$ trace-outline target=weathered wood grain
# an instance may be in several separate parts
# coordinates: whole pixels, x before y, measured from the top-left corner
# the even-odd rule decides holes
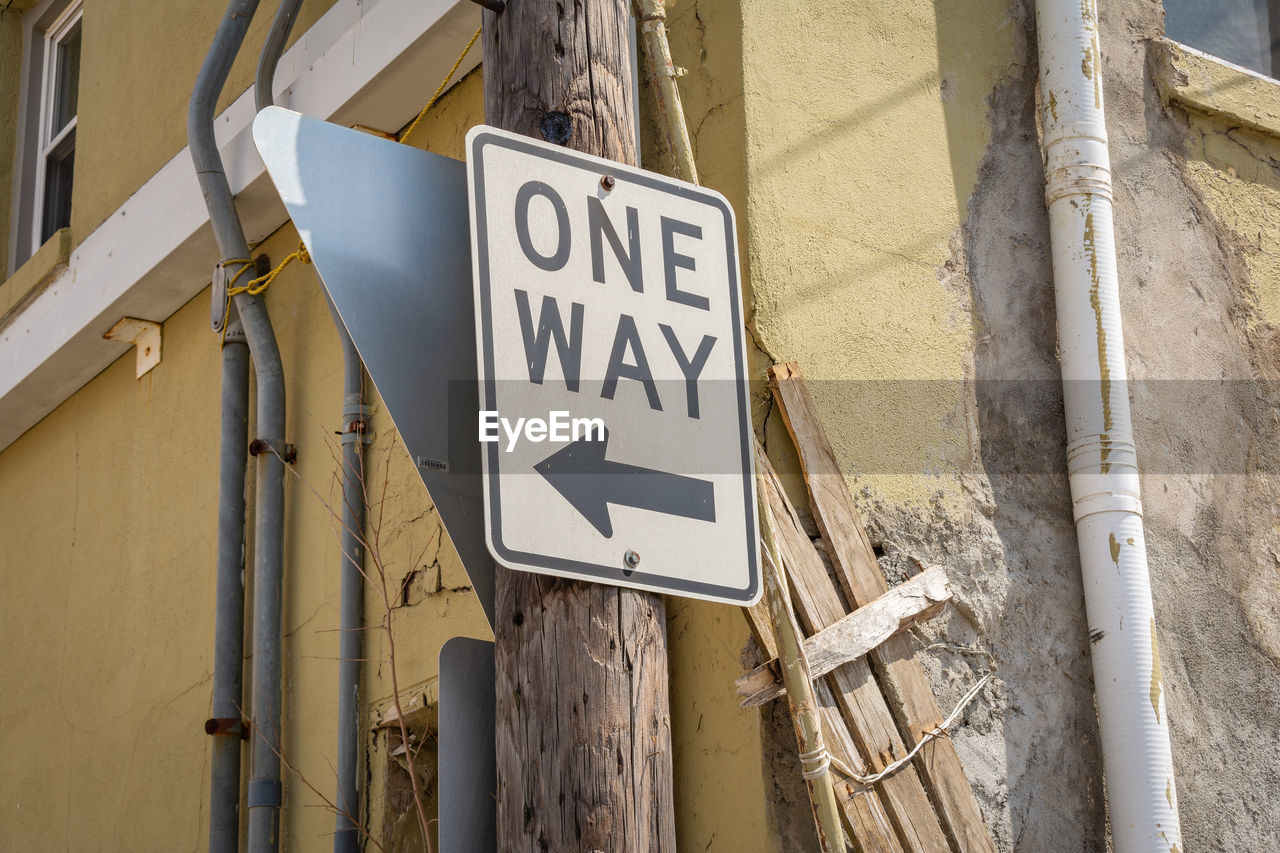
[[[863,853],[899,853],[902,847],[878,794],[872,789],[865,788],[832,766],[833,787],[840,805],[845,829],[856,840]],[[845,767],[860,775],[865,775],[869,772],[854,743],[829,685],[819,678],[814,684],[815,698],[820,712],[824,742],[833,758],[833,764]],[[777,645],[773,633],[767,606],[763,600],[755,606],[744,610],[751,630],[761,648],[772,657],[777,655]],[[771,561],[766,551],[762,551],[762,562]],[[773,570],[771,562],[764,570]]]
[[[762,482],[775,517],[774,533],[791,585],[798,616],[806,632],[812,635],[838,620],[849,610],[807,535],[761,448],[756,448],[765,474]],[[849,728],[874,774],[908,752],[866,658],[843,664],[827,676]],[[914,767],[907,767],[876,785],[905,850],[937,852],[950,850],[947,840]]]
[[[888,587],[824,432],[797,365],[789,363],[770,368],[771,383],[780,412],[798,450],[815,520],[823,537],[829,544],[836,575],[852,604],[862,607],[884,593]],[[950,738],[936,738],[925,746],[914,761],[931,792],[952,843],[962,852],[994,853],[995,847]],[[901,712],[900,723],[912,747],[943,719],[926,677],[906,637],[898,635],[875,649],[871,656],[881,674],[882,686]]]
[[[621,0],[595,0],[573,3],[550,0],[513,0],[501,14],[483,11],[483,67],[485,71],[485,118],[491,125],[634,166],[638,163],[635,148],[628,30],[630,26],[629,5]],[[543,132],[548,113],[563,113],[571,121],[568,139]]]
[[[504,853],[669,851],[675,848],[664,604],[659,596],[607,586],[568,581],[498,568],[496,580],[496,648],[498,811],[498,846]],[[629,11],[625,0],[562,3],[551,0],[515,0],[500,14],[483,12],[486,121],[492,125],[635,166],[628,41]]]
[[[865,655],[897,633],[936,614],[951,596],[945,570],[940,567],[934,567],[912,578],[804,640],[803,649],[812,677],[817,678],[851,660]],[[755,707],[785,694],[776,657],[739,678],[735,683],[738,695],[744,697],[742,707]]]

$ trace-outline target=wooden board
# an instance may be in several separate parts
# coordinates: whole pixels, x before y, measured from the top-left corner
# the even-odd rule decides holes
[[[791,362],[769,369],[774,396],[798,451],[817,527],[828,544],[838,580],[853,606],[864,606],[889,589],[797,366]],[[994,853],[995,847],[951,740],[944,737],[929,742],[914,761],[930,790],[948,834],[960,852]],[[912,746],[943,720],[924,671],[905,636],[898,635],[873,651],[872,658],[881,673],[883,687],[901,713],[900,724]]]
[[[792,589],[793,602],[804,630],[811,635],[840,619],[848,609],[793,509],[762,449],[757,448],[758,459],[765,474],[763,481],[768,504],[774,515],[774,534]],[[850,730],[872,772],[877,772],[908,752],[866,658],[846,663],[826,676]],[[877,787],[905,850],[944,853],[949,850],[948,841],[913,765],[882,780]]]
[[[836,795],[841,808],[846,831],[855,839],[864,853],[900,853],[903,849],[878,794],[839,772],[833,766],[831,774]],[[814,683],[816,701],[820,708],[824,742],[833,759],[861,776],[869,772],[849,732],[831,689],[822,679]],[[767,607],[763,602],[744,610],[753,633],[762,650],[771,657],[776,656],[777,650]],[[769,560],[768,554],[762,551],[762,559]]]
[[[803,641],[803,651],[813,678],[821,677],[843,664],[865,655],[899,632],[938,613],[950,596],[945,569],[935,566],[895,587],[870,603],[845,616]],[[776,657],[735,681],[738,694],[744,698],[743,707],[757,706],[785,694]]]

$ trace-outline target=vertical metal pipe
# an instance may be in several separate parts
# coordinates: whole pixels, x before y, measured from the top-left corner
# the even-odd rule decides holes
[[[296,21],[302,0],[282,0],[267,36],[261,53],[255,79],[255,96],[256,110],[260,111],[273,104],[273,94],[272,90],[275,71],[290,33]]]
[[[331,301],[326,298],[338,333],[344,361],[342,428],[342,469],[343,485],[339,671],[337,776],[335,853],[357,853],[360,843],[358,788],[359,722],[359,692],[362,656],[364,528],[366,501],[364,491],[363,446],[366,412],[363,399],[364,369],[354,344]],[[258,111],[273,104],[272,88],[275,70],[300,8],[301,0],[282,0],[261,54],[256,76],[255,99]]]
[[[282,643],[281,621],[283,576],[284,440],[283,374],[279,374],[264,383],[263,370],[258,367],[258,414],[257,493],[258,511],[255,528],[254,636],[252,683],[253,708],[252,769],[248,792],[250,853],[275,853],[279,844],[279,813],[282,803],[281,764],[279,754],[281,737]],[[250,334],[251,350],[257,356]],[[274,352],[274,335],[269,339]]]
[[[279,756],[281,669],[281,589],[282,583],[285,397],[284,377],[278,347],[266,309],[260,297],[240,293],[234,303],[243,324],[257,380],[257,438],[254,443],[257,472],[257,513],[255,529],[252,774],[248,792],[250,852],[264,853],[277,850],[282,793]],[[223,260],[249,257],[249,250],[213,134],[213,119],[216,102],[257,7],[257,0],[231,0],[198,76],[189,109],[188,124],[189,148],[210,215],[211,223]]]
[[[1180,850],[1181,843],[1166,706],[1163,692],[1142,518],[1139,473],[1130,414],[1113,229],[1111,174],[1104,109],[1096,0],[1037,0],[1044,154],[1067,435],[1067,464],[1080,553],[1113,846],[1117,853]]]
[[[343,498],[338,719],[337,790],[336,802],[339,808],[334,839],[334,853],[358,853],[360,837],[357,822],[359,818],[358,787],[359,726],[360,700],[359,695],[363,639],[364,529],[366,498],[364,490],[363,447],[367,415],[363,400],[364,371],[354,344],[335,311],[334,316],[344,355],[344,401],[342,430]]]
[[[222,353],[222,384],[214,668],[212,715],[205,730],[214,737],[211,766],[209,853],[236,853],[239,839],[239,807],[242,733],[242,676],[243,662],[245,483],[247,459],[247,432],[249,393],[249,352],[237,313],[232,309]]]

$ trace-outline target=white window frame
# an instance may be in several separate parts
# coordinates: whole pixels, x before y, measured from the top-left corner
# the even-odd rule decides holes
[[[42,245],[44,210],[46,191],[47,164],[50,156],[64,141],[76,131],[79,110],[55,135],[52,126],[58,80],[58,47],[83,18],[83,0],[73,0],[43,35],[43,66],[40,91],[38,151],[35,167],[34,190],[31,218],[32,243],[30,250],[33,255]]]
[[[47,155],[78,125],[78,117],[55,139],[47,128],[52,119],[53,79],[56,75],[56,46],[83,17],[83,0],[42,0],[23,14],[23,56],[11,207],[8,262],[4,275],[11,275],[41,247]]]

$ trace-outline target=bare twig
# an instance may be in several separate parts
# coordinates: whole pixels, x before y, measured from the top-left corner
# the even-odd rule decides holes
[[[322,801],[323,807],[327,808],[334,813],[346,816],[368,842],[372,844],[380,851],[385,852],[385,847],[366,830],[358,819],[334,803],[313,785],[307,777],[290,762],[283,749],[272,744],[261,731],[255,731],[256,735],[264,740],[280,762],[291,773],[309,790]],[[238,711],[243,717],[243,710],[237,706]],[[278,732],[273,732],[274,736],[279,740]]]
[[[382,560],[379,546],[385,513],[385,502],[386,490],[389,480],[391,453],[387,452],[383,475],[383,489],[378,512],[378,521],[372,539],[375,547],[367,549],[380,576],[378,590],[383,601],[388,652],[389,671],[392,684],[392,696],[405,749],[405,756],[417,814],[428,853],[434,853],[423,795],[420,789],[407,724],[400,699],[396,662],[395,639],[391,618],[392,606],[388,591],[385,565]],[[394,437],[391,444],[394,448]]]
[[[381,597],[383,619],[379,625],[364,626],[359,630],[380,630],[385,633],[387,648],[386,660],[391,681],[392,697],[402,741],[406,745],[405,756],[416,812],[428,853],[433,853],[434,849],[431,838],[424,794],[420,787],[415,760],[417,750],[413,748],[400,696],[392,612],[395,606],[389,593],[387,565],[381,550],[382,536],[386,521],[387,490],[390,482],[390,466],[396,444],[394,433],[384,461],[382,489],[376,505],[376,519],[373,513],[365,513],[370,520],[370,535],[366,536],[364,530],[351,530],[339,513],[333,509],[333,486],[328,501],[290,465],[285,466],[329,511],[330,523],[340,539],[342,530],[349,533],[362,545],[373,567],[372,573],[349,553],[344,555]],[[350,819],[353,825],[380,850],[384,849],[356,819],[339,809],[281,756],[280,760],[314,793],[329,807]],[[369,499],[369,486],[365,473],[362,455],[356,470],[365,509],[374,509]],[[417,566],[430,544],[430,540],[415,557],[412,564]],[[358,443],[358,453],[364,454],[363,443]]]

